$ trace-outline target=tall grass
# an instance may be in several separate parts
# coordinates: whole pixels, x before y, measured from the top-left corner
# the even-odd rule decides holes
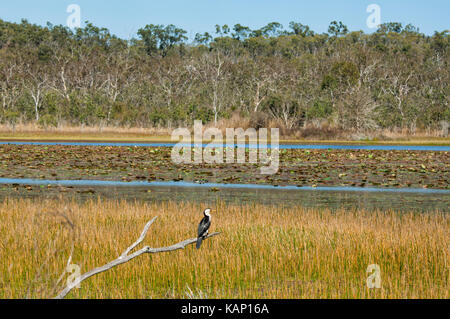
[[[445,213],[417,214],[409,213],[306,209],[301,207],[284,208],[258,205],[235,206],[218,203],[213,209],[212,231],[222,231],[221,235],[205,241],[199,251],[193,246],[172,253],[145,255],[86,280],[69,294],[68,298],[186,298],[195,297],[224,298],[449,298],[449,217]],[[0,298],[44,298],[54,296],[60,287],[54,287],[64,269],[73,244],[72,263],[79,265],[82,273],[117,258],[123,250],[136,240],[146,222],[154,216],[160,216],[150,229],[143,244],[158,247],[194,237],[203,206],[195,203],[148,203],[98,199],[81,203],[64,200],[5,199],[0,205]],[[381,269],[382,288],[378,289],[367,289],[367,266],[377,263]]]
[[[262,127],[269,128],[279,128],[281,140],[292,142],[301,141],[316,142],[348,142],[353,141],[357,142],[398,143],[431,144],[429,143],[449,144],[449,138],[444,136],[441,130],[419,131],[413,133],[406,130],[379,130],[365,135],[343,130],[326,122],[317,124],[311,123],[301,128],[288,129],[278,121],[267,119],[260,121],[258,117],[251,119],[234,114],[228,119],[222,119],[216,123],[209,123],[203,128],[214,127],[219,128],[225,137],[226,128],[253,128],[258,129]],[[13,125],[0,124],[0,139],[41,140],[83,140],[138,141],[171,141],[171,135],[174,127],[128,127],[106,126],[73,126],[60,124],[56,127],[41,127],[35,123]]]

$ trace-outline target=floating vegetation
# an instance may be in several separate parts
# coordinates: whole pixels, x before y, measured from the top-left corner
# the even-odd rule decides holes
[[[371,150],[285,149],[280,155],[280,166],[277,173],[269,176],[260,174],[259,165],[247,163],[237,164],[174,164],[171,159],[171,147],[146,148],[142,147],[117,147],[54,145],[43,146],[39,145],[0,145],[0,177],[6,178],[61,179],[90,179],[134,181],[144,180],[151,181],[181,181],[203,183],[228,183],[282,185],[355,186],[367,185],[381,187],[448,189],[450,182],[450,157],[447,151]]]

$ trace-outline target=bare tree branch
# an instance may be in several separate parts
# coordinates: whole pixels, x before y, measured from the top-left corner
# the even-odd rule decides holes
[[[147,223],[144,228],[140,236],[135,243],[134,243],[125,250],[123,254],[116,259],[102,266],[96,268],[90,271],[83,274],[71,283],[66,286],[54,299],[61,299],[65,297],[71,290],[83,281],[90,277],[102,272],[106,271],[121,264],[125,263],[145,253],[157,253],[168,252],[183,249],[188,245],[195,244],[198,238],[193,238],[185,240],[167,247],[153,248],[146,246],[139,250],[131,254],[129,254],[136,246],[142,242],[146,235],[150,227],[156,219],[158,217],[155,217]],[[204,238],[206,239],[220,234],[220,232],[216,232],[208,235]]]
[[[122,254],[119,258],[120,259],[121,259],[127,256],[131,250],[132,250],[138,245],[142,242],[146,235],[150,227],[157,218],[157,216],[150,221],[146,224],[140,236],[137,241],[127,248]]]

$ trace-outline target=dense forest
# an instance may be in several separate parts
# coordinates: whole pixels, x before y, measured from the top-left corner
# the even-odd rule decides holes
[[[450,119],[449,96],[449,31],[437,32],[430,36],[421,33],[415,26],[396,23],[383,23],[375,33],[367,34],[361,31],[352,32],[341,22],[332,21],[327,32],[320,35],[301,23],[291,22],[287,29],[276,21],[256,30],[236,23],[233,27],[217,25],[215,34],[196,34],[195,39],[189,42],[186,31],[172,25],[148,25],[138,31],[135,39],[125,40],[112,35],[107,28],[99,28],[86,21],[85,27],[72,30],[63,26],[39,26],[23,20],[20,24],[0,20],[0,123],[9,124],[35,122],[43,126],[72,125],[107,126],[162,127],[190,126],[196,118],[212,124],[235,117],[253,127],[281,127],[284,132],[291,132],[309,127],[332,127],[347,131],[363,133],[380,129],[394,130],[405,129],[409,132],[438,129]]]

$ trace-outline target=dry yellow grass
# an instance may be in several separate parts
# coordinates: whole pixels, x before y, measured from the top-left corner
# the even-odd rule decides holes
[[[75,140],[94,141],[98,140],[117,141],[171,141],[171,131],[164,128],[138,128],[116,127],[98,127],[64,126],[44,128],[34,124],[22,124],[14,127],[14,130],[11,126],[5,125],[0,125],[0,140],[10,139],[21,140]]]
[[[147,142],[172,142],[171,135],[173,129],[153,127],[153,128],[98,126],[63,126],[43,128],[35,124],[21,124],[14,127],[8,125],[0,124],[0,140],[12,140],[35,141],[44,140],[67,141],[104,141],[119,142],[124,141]],[[370,140],[361,140],[353,138],[350,134],[346,140],[337,137],[333,139],[301,138],[294,135],[281,136],[280,143],[318,143],[331,144],[335,143],[344,144],[376,144],[425,145],[450,145],[450,138],[446,137],[441,137],[441,132],[437,130],[430,132],[419,132],[415,134],[409,134],[406,132],[399,132],[395,133],[390,131],[385,130],[377,133],[385,138]],[[236,128],[240,127],[247,128],[251,126],[248,120],[233,116],[233,117],[227,120],[222,120],[217,123],[217,127],[221,128],[225,136],[225,127]],[[213,122],[203,127],[214,127]],[[276,125],[272,124],[268,127],[276,127]]]
[[[449,249],[448,242],[449,218],[445,213],[417,214],[411,213],[313,210],[300,207],[284,208],[257,205],[235,206],[218,203],[213,209],[213,223],[210,231],[222,231],[221,235],[205,241],[199,251],[193,246],[171,253],[143,255],[127,263],[88,279],[70,293],[67,298],[185,298],[191,296],[217,298],[449,298]],[[73,263],[78,264],[84,272],[117,258],[123,250],[136,240],[146,222],[154,216],[160,216],[150,229],[143,244],[158,247],[174,243],[194,236],[204,205],[192,203],[149,203],[103,200],[80,203],[64,200],[5,199],[0,205],[0,298],[44,298],[56,295],[55,283],[64,270],[72,246],[74,242]],[[378,264],[381,268],[382,288],[369,290],[366,285],[368,264]]]

